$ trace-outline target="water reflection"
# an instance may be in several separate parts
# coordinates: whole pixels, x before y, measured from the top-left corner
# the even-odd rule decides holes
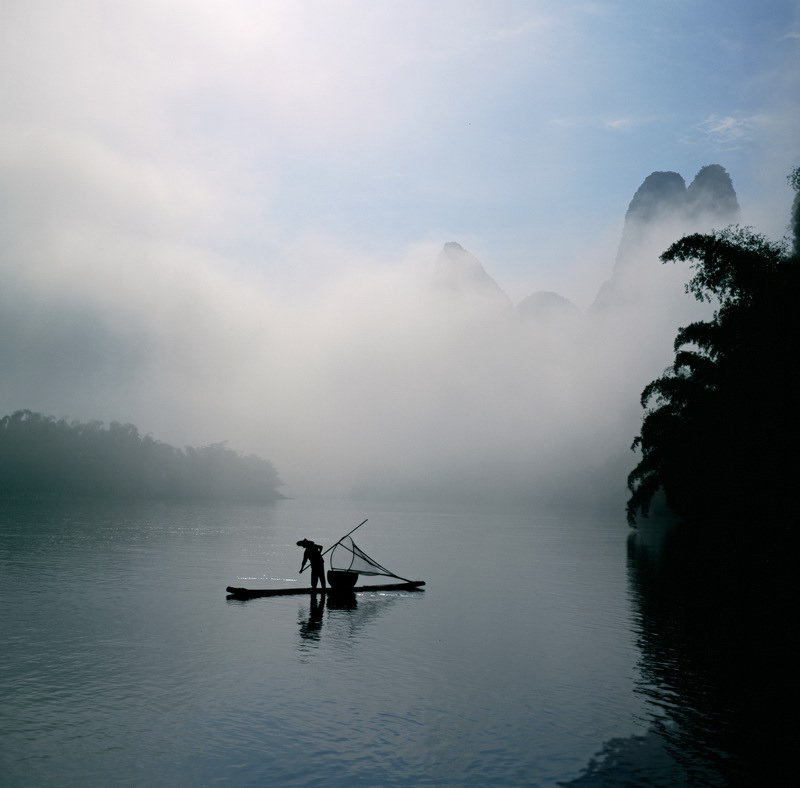
[[[727,539],[722,531],[718,537],[700,539],[686,528],[649,526],[632,533],[628,540],[627,565],[637,644],[641,653],[636,691],[648,700],[650,730],[647,735],[609,741],[573,785],[669,784],[674,785],[742,785],[771,784],[785,774],[793,749],[791,720],[795,665],[795,568],[770,550],[768,544]]]
[[[342,610],[346,611],[355,610],[358,606],[356,594],[352,591],[340,591],[335,594],[329,594],[326,599],[326,605],[329,610]]]
[[[351,648],[363,634],[362,630],[381,616],[397,602],[399,595],[381,595],[377,593],[365,595],[359,600],[356,593],[344,591],[325,595],[311,595],[308,604],[301,604],[298,613],[298,623],[300,639],[299,646],[301,652],[308,652],[309,647],[316,647],[322,641],[323,623],[325,628],[325,638],[332,647]]]
[[[311,596],[310,607],[306,618],[301,616],[299,623],[300,627],[300,637],[307,641],[319,642],[323,622],[324,606],[324,598],[321,602],[316,594]]]

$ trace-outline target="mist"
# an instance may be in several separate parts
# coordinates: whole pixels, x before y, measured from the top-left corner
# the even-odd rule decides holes
[[[59,417],[129,422],[158,439],[180,446],[228,441],[231,448],[271,459],[282,476],[286,495],[458,496],[536,500],[543,502],[623,501],[625,476],[634,459],[628,448],[641,420],[640,390],[669,363],[675,329],[707,312],[682,291],[689,271],[661,265],[656,257],[687,228],[687,223],[667,218],[628,235],[624,259],[596,261],[614,289],[607,302],[576,306],[561,298],[556,309],[516,307],[491,276],[491,261],[484,265],[456,244],[418,243],[396,259],[375,259],[317,246],[303,269],[326,271],[302,289],[290,289],[205,250],[98,233],[41,232],[16,248],[18,265],[2,264],[2,402],[5,413],[22,407]],[[322,264],[331,258],[343,261],[334,271]]]
[[[24,408],[67,419],[129,422],[158,439],[178,446],[220,443],[273,461],[289,495],[437,495],[569,501],[625,498],[625,475],[636,459],[627,449],[640,424],[639,391],[670,362],[675,329],[704,313],[682,290],[690,272],[660,265],[657,255],[688,229],[711,229],[719,218],[664,213],[635,233],[624,212],[637,184],[655,167],[674,167],[689,175],[710,161],[722,161],[734,175],[750,222],[774,236],[785,224],[782,179],[797,160],[796,15],[782,4],[737,9],[722,35],[713,9],[688,4],[651,15],[637,3],[444,3],[255,4],[242,0],[198,6],[179,0],[114,8],[92,0],[58,7],[34,0],[5,7],[0,40],[0,412]],[[453,275],[441,280],[445,243],[464,247]]]

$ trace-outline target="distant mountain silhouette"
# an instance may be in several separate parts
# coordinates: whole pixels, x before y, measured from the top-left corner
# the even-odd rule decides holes
[[[435,261],[431,285],[432,291],[494,303],[502,308],[511,308],[511,300],[486,271],[480,261],[456,242],[447,242]]]
[[[717,218],[722,224],[729,224],[737,221],[740,213],[740,208],[731,178],[725,169],[721,165],[713,164],[702,168],[687,189],[686,202],[687,215],[690,220],[697,220]]]
[[[435,262],[430,288],[435,292],[452,295],[496,306],[506,310],[511,308],[512,303],[509,297],[486,271],[482,263],[473,255],[456,242],[446,242]],[[572,302],[557,293],[549,291],[538,291],[526,297],[516,308],[516,313],[526,319],[550,319],[577,315],[579,310]]]
[[[620,512],[624,496],[624,479],[630,463],[628,435],[641,418],[637,397],[622,385],[632,380],[634,392],[662,368],[653,364],[666,337],[673,337],[676,326],[698,319],[698,304],[685,296],[686,270],[661,264],[658,256],[683,235],[725,226],[738,220],[740,208],[730,177],[721,165],[703,166],[689,186],[677,172],[652,172],[641,184],[629,203],[611,277],[600,289],[592,307],[584,311],[557,292],[538,290],[515,306],[477,258],[456,242],[446,242],[433,263],[429,292],[432,312],[444,314],[453,353],[469,353],[470,364],[454,367],[430,396],[431,413],[425,412],[424,426],[409,425],[409,434],[419,428],[424,436],[412,461],[402,457],[362,468],[350,491],[355,497],[461,498],[483,500],[487,494],[505,500],[535,501],[538,506],[606,506]],[[572,415],[588,407],[591,399],[620,401],[615,420],[624,426],[620,429],[602,417],[574,431]],[[472,420],[456,428],[450,410],[473,414]],[[530,416],[519,417],[520,402],[530,402]],[[498,391],[505,408],[490,408]],[[525,418],[534,425],[526,438]],[[556,427],[553,419],[565,419]]]
[[[679,214],[685,209],[687,191],[684,179],[676,172],[654,172],[647,176],[634,195],[628,208],[625,220],[625,228],[628,229],[632,224],[657,222],[669,216]]]
[[[653,223],[674,217],[690,222],[699,221],[718,220],[726,224],[736,220],[740,209],[730,176],[721,165],[713,164],[701,168],[687,189],[683,176],[674,172],[652,172],[644,181],[634,195],[626,214],[626,230],[633,225]]]
[[[550,291],[538,291],[528,296],[519,303],[516,308],[517,313],[525,318],[544,319],[559,318],[564,317],[569,318],[577,315],[580,310],[570,301],[557,293]]]
[[[591,308],[602,309],[631,302],[641,295],[637,272],[641,272],[643,266],[659,265],[658,256],[676,238],[691,232],[704,232],[734,223],[739,220],[740,208],[730,176],[722,166],[714,164],[701,168],[687,189],[683,176],[675,172],[654,172],[647,176],[634,195],[627,210],[622,235],[611,278],[602,285]]]
[[[647,281],[659,281],[646,276],[660,265],[657,257],[677,238],[690,232],[705,232],[737,222],[740,214],[738,200],[729,174],[722,165],[712,164],[701,168],[688,187],[679,172],[657,171],[648,175],[636,191],[628,207],[611,278],[601,285],[591,310],[603,310],[640,301]],[[435,261],[431,285],[433,291],[487,304],[510,308],[511,300],[488,273],[480,261],[456,242],[447,242]],[[577,314],[578,310],[569,300],[554,292],[538,291],[525,298],[515,309],[522,318],[544,319]]]

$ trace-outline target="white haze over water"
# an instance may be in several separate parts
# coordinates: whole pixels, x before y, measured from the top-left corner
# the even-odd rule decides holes
[[[567,485],[576,462],[600,463],[627,447],[639,423],[638,395],[644,384],[668,362],[675,327],[700,311],[683,293],[686,270],[659,266],[655,255],[674,235],[666,229],[648,247],[647,264],[633,273],[638,301],[606,312],[526,319],[489,295],[436,292],[430,288],[431,266],[439,249],[423,244],[395,262],[358,262],[334,280],[299,294],[276,296],[266,283],[247,272],[231,273],[206,256],[170,250],[162,256],[113,238],[98,240],[95,255],[70,254],[67,238],[47,251],[46,275],[34,262],[19,271],[4,271],[3,309],[4,367],[4,400],[53,415],[129,420],[160,439],[182,445],[228,440],[234,448],[272,458],[287,483],[287,493],[345,493],[364,479],[378,484],[381,493],[402,486],[516,493],[562,478]],[[107,255],[136,264],[108,269]]]
[[[797,2],[706,3],[702,11],[639,3],[229,3],[145,2],[126,8],[90,1],[66,4],[10,1],[0,14],[0,412],[26,408],[60,417],[129,422],[169,443],[198,445],[220,441],[273,460],[291,494],[346,493],[355,485],[502,493],[570,488],[574,471],[584,484],[612,458],[625,473],[635,457],[624,455],[640,423],[639,392],[670,361],[674,330],[703,311],[682,293],[688,271],[658,264],[656,257],[684,228],[664,227],[646,241],[628,302],[598,315],[588,309],[600,285],[611,273],[626,207],[638,185],[653,170],[677,170],[689,181],[702,165],[718,161],[730,171],[747,222],[776,237],[784,233],[791,197],[784,176],[797,161]],[[430,292],[434,261],[446,241],[457,241],[477,256],[515,304],[534,291],[556,290],[582,308],[575,320],[528,321],[489,300]]]

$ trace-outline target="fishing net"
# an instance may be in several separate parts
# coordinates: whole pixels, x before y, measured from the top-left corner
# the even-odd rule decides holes
[[[333,547],[329,560],[330,569],[334,571],[347,572],[354,572],[365,575],[384,575],[404,580],[378,563],[357,546],[350,536],[345,537]]]

